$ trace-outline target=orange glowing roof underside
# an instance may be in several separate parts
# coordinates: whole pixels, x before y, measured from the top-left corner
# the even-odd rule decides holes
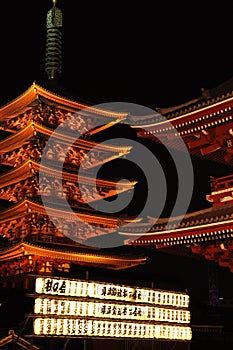
[[[59,134],[58,132],[54,133],[53,129],[46,128],[46,127],[31,121],[27,126],[16,133],[5,138],[4,140],[0,141],[0,153],[4,153],[12,150],[21,146],[26,143],[27,140],[34,136],[38,133],[40,133],[46,136],[50,136],[52,135],[54,139],[58,139],[62,143],[68,143],[77,146],[81,147],[84,149],[90,150],[94,148],[99,151],[108,151],[113,153],[117,152],[123,154],[128,153],[132,148],[132,146],[115,146],[103,144],[100,144],[81,139],[71,138],[73,137],[63,134]]]
[[[123,120],[127,117],[128,113],[114,112],[106,110],[100,109],[80,103],[59,95],[44,88],[34,83],[26,90],[26,91],[15,99],[0,108],[0,121],[11,117],[17,113],[21,111],[25,110],[25,107],[40,97],[42,97],[52,102],[64,107],[68,107],[74,110],[74,112],[80,110],[86,109],[90,112],[96,115],[101,115],[110,118],[110,120]]]
[[[134,266],[145,263],[147,259],[145,256],[143,257],[123,256],[119,255],[103,254],[96,252],[88,252],[82,251],[82,248],[77,247],[76,251],[69,251],[69,248],[61,250],[57,248],[40,246],[30,243],[25,242],[21,242],[0,251],[0,263],[2,263],[29,256],[35,256],[38,258],[45,258],[55,260],[60,260],[65,262],[69,262],[81,264],[86,264],[86,263],[98,265],[111,265],[116,267],[114,268],[124,268]]]
[[[126,181],[122,181],[118,185],[116,181],[102,180],[70,173],[65,171],[61,172],[55,169],[43,166],[31,160],[28,160],[21,165],[20,167],[14,168],[0,176],[0,188],[4,187],[33,176],[34,173],[38,173],[39,171],[44,175],[51,175],[52,178],[61,178],[61,176],[63,181],[64,180],[73,182],[83,184],[94,186],[102,186],[106,188],[113,188],[117,187],[116,191],[121,190],[127,190],[132,189],[137,182],[135,181],[130,182]]]
[[[24,200],[16,204],[11,207],[1,211],[1,216],[0,223],[6,222],[10,220],[13,220],[18,218],[23,217],[29,212],[35,212],[43,215],[47,215],[46,208],[41,204],[36,203],[28,200]],[[96,215],[85,214],[81,213],[70,213],[64,210],[55,208],[49,208],[49,214],[57,218],[67,219],[67,220],[72,222],[77,219],[74,218],[78,217],[85,222],[96,224],[101,224],[110,226],[115,227],[119,226],[120,222],[118,218],[104,217]]]

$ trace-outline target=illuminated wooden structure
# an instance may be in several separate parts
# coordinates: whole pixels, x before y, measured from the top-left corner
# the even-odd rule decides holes
[[[232,78],[219,86],[209,90],[203,90],[200,97],[178,106],[167,108],[158,108],[158,112],[151,116],[131,117],[139,137],[148,138],[156,142],[163,142],[168,147],[180,150],[180,142],[176,142],[181,136],[190,154],[208,160],[221,164],[233,165],[233,105]],[[178,218],[170,218],[168,226],[168,219],[158,219],[151,229],[146,223],[137,225],[129,231],[127,228],[127,234],[132,234],[132,239],[127,240],[126,244],[153,246],[158,248],[184,245],[190,248],[192,252],[203,255],[206,259],[215,261],[221,266],[228,267],[233,273],[233,223],[232,219],[233,201],[232,193],[233,185],[233,175],[217,178],[212,177],[211,182],[212,192],[206,196],[207,201],[212,202],[212,207],[195,212],[188,213],[177,226]],[[123,227],[122,234],[126,234]],[[155,137],[159,135],[159,140]]]
[[[151,246],[158,248],[185,246],[191,248],[192,252],[204,255],[207,260],[214,260],[221,266],[229,267],[232,273],[233,271],[233,262],[232,258],[233,240],[233,217],[232,212],[233,208],[232,204],[222,204],[222,206],[217,206],[186,214],[183,219],[178,225],[179,217],[174,217],[170,219],[168,224],[168,218],[161,218],[155,221],[155,223],[152,227],[147,224],[141,225],[139,224],[126,230],[122,229],[121,234],[133,237],[125,241],[126,244],[136,245]]]
[[[45,89],[34,83],[23,94],[0,109],[0,128],[4,133],[4,137],[0,142],[0,163],[9,169],[0,176],[0,198],[9,204],[1,211],[0,220],[1,225],[0,235],[11,244],[1,249],[0,254],[0,270],[3,277],[27,272],[52,273],[56,270],[69,271],[71,263],[103,267],[113,269],[120,269],[140,264],[145,262],[145,257],[121,256],[114,253],[107,255],[96,249],[87,249],[64,235],[66,231],[69,236],[75,235],[85,244],[85,239],[98,235],[98,227],[108,227],[110,232],[122,224],[120,218],[97,215],[93,210],[88,208],[86,201],[92,202],[96,201],[93,188],[96,186],[99,195],[103,198],[111,197],[122,192],[132,190],[136,182],[122,182],[118,185],[112,181],[92,179],[91,175],[77,177],[75,172],[81,163],[87,171],[97,165],[125,155],[130,152],[130,147],[99,145],[91,140],[91,135],[111,126],[125,118],[127,114],[95,109],[58,95]],[[51,222],[41,200],[41,190],[39,182],[39,172],[45,176],[45,186],[43,190],[49,201],[56,201],[65,196],[76,214],[83,222],[82,227],[77,230],[77,225],[71,220],[67,219],[67,214],[62,207],[52,208],[56,220],[56,226]],[[79,110],[77,127],[82,136],[77,140],[66,133],[56,134],[55,142],[44,156],[48,162],[46,167],[40,164],[45,144],[55,128]],[[58,183],[59,174],[55,167],[57,163],[63,164],[62,185]],[[91,160],[84,155],[95,146],[95,153]],[[98,128],[92,128],[96,120],[102,125]],[[92,233],[89,226],[85,228],[85,222],[92,224],[93,228]],[[66,155],[65,151],[68,144],[73,144]],[[77,118],[72,121],[77,122]]]
[[[165,141],[167,145],[173,148],[179,147],[179,143],[175,141],[181,136],[191,154],[210,160],[231,165],[233,165],[233,102],[232,81],[227,81],[219,86],[209,90],[205,90],[201,96],[197,98],[180,105],[168,108],[158,108],[158,113],[150,116],[138,117],[133,117],[134,126],[138,131],[138,135],[156,140],[156,135],[160,135],[161,139]]]

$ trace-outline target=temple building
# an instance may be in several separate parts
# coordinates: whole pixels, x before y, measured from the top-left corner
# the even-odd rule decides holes
[[[232,333],[228,334],[221,322],[212,317],[205,319],[194,309],[199,302],[199,287],[189,276],[199,270],[200,280],[206,277],[202,266],[208,266],[209,306],[218,308],[220,303],[216,270],[222,267],[233,273],[233,175],[211,178],[211,192],[205,197],[209,206],[196,211],[190,211],[181,216],[144,218],[130,213],[114,214],[97,210],[101,200],[110,201],[133,191],[137,185],[137,179],[124,180],[95,177],[96,169],[115,160],[128,158],[133,146],[101,143],[98,138],[126,121],[138,139],[148,139],[156,145],[163,143],[168,147],[180,152],[178,138],[182,138],[190,154],[201,159],[231,166],[233,162],[233,85],[232,80],[210,90],[203,90],[200,97],[179,106],[158,109],[154,115],[134,115],[126,111],[115,111],[86,104],[61,92],[62,54],[62,13],[53,0],[53,7],[48,11],[45,68],[47,81],[45,85],[34,82],[19,96],[0,107],[0,165],[2,170],[0,177],[0,275],[1,281],[0,312],[4,315],[0,323],[0,347],[4,349],[19,348],[39,350],[45,348],[71,350],[78,347],[88,350],[104,349],[146,350],[157,348],[161,350],[174,349],[199,349],[199,345],[217,341],[222,346],[222,335],[226,344],[233,339]],[[97,238],[113,237],[116,232],[125,245],[107,248],[90,244]],[[172,258],[168,276],[163,276],[168,256]],[[184,279],[183,270],[189,277],[189,282]],[[172,263],[177,259],[177,267]]]
[[[214,163],[221,166],[221,164],[231,167],[233,163],[232,153],[233,103],[233,90],[232,78],[219,86],[209,90],[203,90],[200,97],[178,106],[167,108],[158,108],[158,113],[152,116],[134,117],[135,128],[140,137],[149,138],[156,142],[163,142],[170,147],[179,151],[181,146],[177,140],[182,136],[188,151],[192,155]],[[179,217],[154,219],[155,224],[147,231],[145,222],[130,228],[132,239],[127,241],[127,244],[152,246],[156,248],[176,246],[185,246],[193,252],[204,255],[207,260],[213,260],[221,266],[227,267],[233,272],[232,248],[233,250],[232,195],[233,175],[227,174],[221,177],[211,176],[210,181],[211,193],[206,195],[206,200],[213,205],[194,212],[187,213],[179,223]]]

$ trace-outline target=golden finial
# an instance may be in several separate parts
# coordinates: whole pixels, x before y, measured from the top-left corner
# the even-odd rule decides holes
[[[53,0],[54,7],[56,4],[57,0]]]

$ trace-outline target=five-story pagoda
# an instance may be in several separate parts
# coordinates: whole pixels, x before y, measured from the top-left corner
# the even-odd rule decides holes
[[[109,234],[124,223],[124,218],[102,215],[87,204],[133,189],[135,182],[123,181],[119,182],[92,178],[92,169],[96,166],[125,155],[130,152],[130,146],[111,146],[97,143],[92,140],[93,136],[127,118],[127,113],[115,112],[94,108],[61,95],[33,83],[24,93],[0,108],[0,125],[2,132],[0,144],[0,162],[5,171],[0,175],[0,196],[3,203],[0,218],[0,234],[4,243],[0,251],[0,275],[6,277],[31,273],[52,274],[58,270],[68,272],[72,263],[89,266],[95,266],[113,269],[121,269],[144,263],[146,258],[103,251],[96,247],[89,247],[84,243],[87,239],[101,235],[103,227]],[[61,40],[62,12],[54,5],[47,15],[47,37],[45,70],[51,85],[56,85],[61,73]],[[68,213],[62,204],[64,200],[72,211],[72,216]],[[77,175],[81,163],[83,171],[81,175]],[[62,176],[58,169],[62,167]]]

